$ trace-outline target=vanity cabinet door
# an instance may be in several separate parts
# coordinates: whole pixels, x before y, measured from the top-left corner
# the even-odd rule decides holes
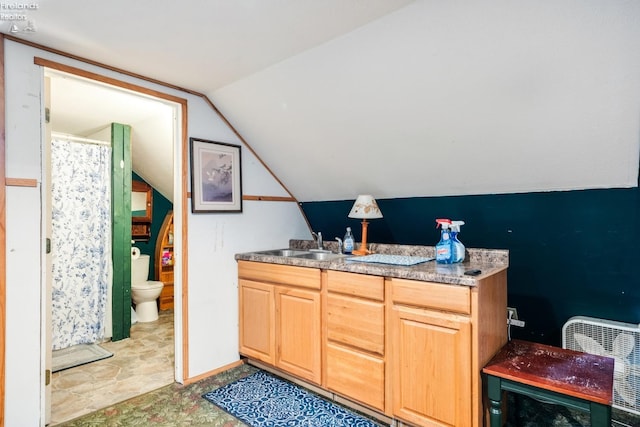
[[[273,365],[275,361],[275,321],[274,298],[274,286],[249,280],[239,279],[239,350],[242,355]]]
[[[317,384],[321,383],[321,300],[319,291],[281,286],[276,286],[275,290],[276,310],[276,366],[288,372]]]
[[[319,269],[254,262],[239,261],[238,266],[239,277],[240,343],[240,354],[267,363],[291,374],[319,385],[321,381],[322,368],[321,363],[321,282]]]
[[[471,425],[471,324],[468,316],[399,305],[394,305],[391,311],[391,328],[392,376],[393,414],[399,418],[420,426],[450,426],[465,427]]]

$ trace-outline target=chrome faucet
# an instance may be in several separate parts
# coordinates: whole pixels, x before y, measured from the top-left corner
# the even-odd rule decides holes
[[[324,250],[323,246],[323,242],[322,233],[320,232],[312,232],[312,234],[317,242],[318,250]]]
[[[341,238],[337,237],[335,237],[335,239],[338,243],[338,253],[341,254],[343,253],[343,242]]]

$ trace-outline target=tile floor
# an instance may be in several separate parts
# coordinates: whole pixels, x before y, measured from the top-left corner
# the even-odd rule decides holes
[[[52,377],[52,413],[50,427],[61,423],[159,388],[174,382],[174,327],[173,310],[162,311],[156,322],[137,323],[131,327],[131,338],[119,341],[99,344],[104,348],[113,353],[113,357],[81,366],[54,373]]]

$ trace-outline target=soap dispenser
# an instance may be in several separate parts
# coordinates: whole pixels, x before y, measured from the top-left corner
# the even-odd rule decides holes
[[[344,254],[352,254],[352,253],[354,249],[354,238],[351,229],[351,227],[347,227],[345,235],[343,241]]]

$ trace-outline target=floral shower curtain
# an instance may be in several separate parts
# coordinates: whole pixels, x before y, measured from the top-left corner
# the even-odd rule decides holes
[[[56,139],[52,143],[52,244],[53,266],[52,279],[53,296],[52,316],[53,328],[52,341],[53,351],[78,344],[99,342],[104,338],[108,291],[111,279],[111,147]]]

